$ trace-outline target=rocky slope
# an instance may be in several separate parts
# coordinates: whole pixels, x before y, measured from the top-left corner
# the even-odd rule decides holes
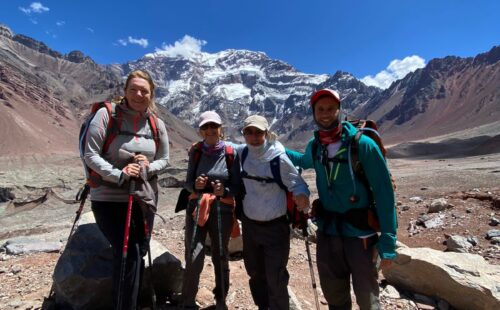
[[[9,33],[4,30],[0,36],[0,131],[2,135],[0,142],[0,154],[10,156],[35,153],[41,154],[67,152],[77,153],[77,136],[82,119],[89,112],[89,106],[92,102],[109,99],[123,92],[123,78],[111,67],[99,66],[88,57],[75,50],[64,56],[52,52],[42,43],[26,37],[16,40],[9,37]],[[160,107],[162,117],[166,121],[172,145],[186,147],[196,136],[195,131],[165,109]]]
[[[474,57],[462,58],[451,56],[440,59],[433,59],[423,68],[409,74],[404,78],[393,83],[388,89],[373,97],[363,106],[359,106],[356,111],[357,115],[374,119],[381,125],[381,130],[388,141],[395,142],[422,139],[472,128],[491,123],[498,123],[500,116],[500,54],[500,45],[487,52]]]

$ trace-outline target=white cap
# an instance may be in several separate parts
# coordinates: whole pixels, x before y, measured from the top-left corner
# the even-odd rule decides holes
[[[204,124],[209,123],[214,123],[220,125],[222,125],[222,122],[220,116],[214,111],[206,111],[201,114],[199,119],[199,123],[198,127],[202,127]]]

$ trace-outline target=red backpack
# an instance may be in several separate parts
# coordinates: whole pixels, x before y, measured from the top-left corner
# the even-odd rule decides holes
[[[120,109],[116,109],[116,103],[105,101],[92,104],[90,113],[82,124],[79,135],[79,145],[80,157],[84,167],[86,178],[86,184],[90,187],[98,187],[102,182],[102,178],[99,174],[88,167],[84,160],[84,155],[86,143],[86,137],[90,124],[98,110],[104,107],[108,113],[109,119],[106,130],[106,138],[102,148],[101,155],[108,151],[110,145],[117,136],[121,134],[122,112]],[[159,134],[157,126],[158,121],[155,115],[151,114],[148,119],[152,134],[152,138],[155,142],[156,150],[158,150],[159,144]]]

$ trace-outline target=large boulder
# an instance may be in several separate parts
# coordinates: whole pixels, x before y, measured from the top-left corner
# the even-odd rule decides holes
[[[112,253],[110,245],[95,223],[90,223],[80,225],[68,243],[65,250],[57,262],[53,275],[55,299],[60,308],[85,309],[112,309]],[[180,295],[183,275],[182,262],[176,258],[164,247],[156,241],[151,240],[151,252],[153,263],[153,280],[158,301],[174,299]],[[149,265],[143,279],[143,298],[147,303],[151,300],[146,292],[150,292]],[[86,215],[81,222],[92,222],[92,215]]]
[[[473,254],[463,253],[443,252],[427,248],[408,248],[402,247],[397,249],[397,257],[392,266],[384,271],[384,276],[390,284],[406,290],[446,300],[451,305],[457,309],[482,309],[487,310],[500,309],[500,286],[498,285],[500,277],[500,266],[488,264],[483,257]]]

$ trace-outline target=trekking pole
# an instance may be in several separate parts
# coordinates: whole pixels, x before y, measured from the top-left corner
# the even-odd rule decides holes
[[[66,242],[66,246],[67,246],[75,230],[76,225],[79,221],[82,212],[88,195],[90,190],[90,186],[86,183],[78,192],[75,197],[75,201],[79,201],[80,203],[78,210],[76,211],[76,215]],[[54,293],[54,284],[53,282],[47,298],[48,299],[54,298],[53,297]]]
[[[225,292],[225,288],[224,269],[224,265],[223,261],[224,257],[224,250],[222,242],[222,226],[221,213],[220,200],[220,196],[217,196],[216,199],[217,214],[218,230],[219,253],[220,273],[220,279],[221,293],[222,301],[225,305],[225,297],[226,299]],[[218,181],[216,181],[216,183],[221,183]]]
[[[149,228],[146,212],[142,212],[143,216],[144,234],[145,239],[146,238],[147,242],[146,246],[147,246],[148,259],[150,271],[150,282],[151,290],[152,306],[153,310],[156,310],[156,297],[153,278],[153,266],[152,262],[150,244],[151,236],[151,232]],[[138,163],[142,172],[145,168],[143,163],[145,163],[143,161],[139,161]],[[142,154],[139,152],[134,153],[137,155]],[[133,190],[130,190],[131,194]]]
[[[150,280],[151,290],[152,306],[153,310],[156,310],[156,297],[153,278],[153,267],[151,255],[150,243],[151,237],[151,233],[149,230],[148,222],[145,215],[144,216],[144,233],[147,239],[149,236],[149,239],[147,243],[147,248],[149,265],[150,269]]]
[[[122,257],[120,271],[120,276],[118,288],[118,299],[117,310],[122,310],[123,299],[124,295],[124,287],[123,289],[125,279],[126,259],[127,261],[128,246],[130,227],[132,210],[133,200],[133,193],[135,189],[135,180],[131,177],[129,185],[129,193],[128,204],[126,214],[124,233],[122,253]]]
[[[202,195],[202,191],[198,191],[198,196],[196,206],[196,210],[194,222],[193,231],[191,239],[190,248],[190,258],[191,262],[193,262],[195,258],[195,256],[193,256],[195,248],[195,242],[197,231],[198,222],[200,213],[200,202]],[[205,176],[203,173],[201,176]]]
[[[306,250],[307,254],[308,262],[311,278],[312,287],[315,299],[316,309],[320,310],[319,299],[318,300],[317,287],[313,268],[311,255],[310,250],[310,246],[308,238],[309,236],[307,229],[308,226],[307,217],[304,216],[303,221],[304,219],[303,228],[303,234],[305,241]]]
[[[80,201],[80,205],[78,210],[76,212],[76,216],[75,218],[67,240],[67,243],[69,243],[70,239],[74,232],[76,225],[79,220],[85,204],[88,194],[90,190],[90,186],[86,183],[79,191],[76,196],[75,201]]]

